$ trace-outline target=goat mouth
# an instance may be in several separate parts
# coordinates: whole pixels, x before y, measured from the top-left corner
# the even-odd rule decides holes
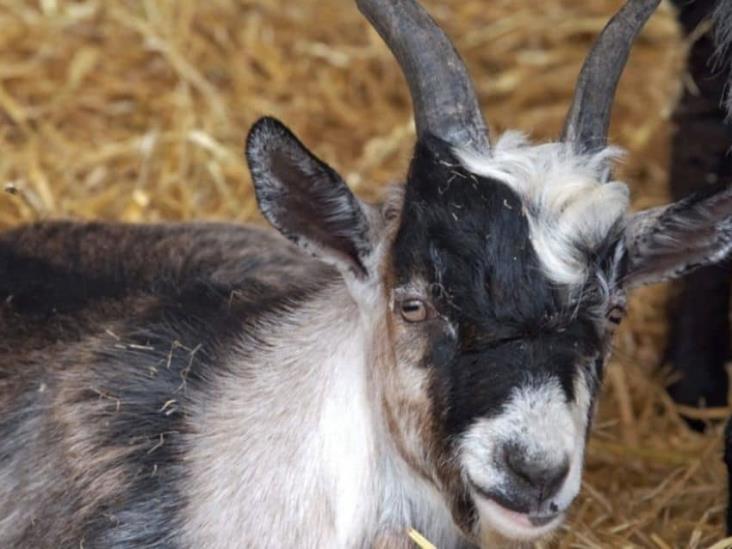
[[[505,498],[486,489],[469,479],[469,483],[474,494],[473,498],[482,520],[486,522],[489,527],[508,539],[524,541],[531,541],[546,535],[560,525],[565,515],[564,510],[551,513],[538,513],[526,512],[511,505]]]

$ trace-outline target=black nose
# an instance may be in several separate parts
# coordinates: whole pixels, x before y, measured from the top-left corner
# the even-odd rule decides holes
[[[554,496],[561,488],[569,472],[569,462],[566,458],[558,464],[548,464],[541,456],[529,457],[520,448],[508,446],[504,453],[506,467],[514,483],[524,491],[531,495],[531,499],[540,504]]]

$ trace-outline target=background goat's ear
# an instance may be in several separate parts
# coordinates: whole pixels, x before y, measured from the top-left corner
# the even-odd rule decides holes
[[[254,185],[257,200],[261,212],[276,229],[303,249],[343,270],[350,271],[360,278],[368,275],[365,260],[371,251],[370,230],[364,207],[334,170],[310,153],[291,131],[276,119],[265,117],[256,122],[249,133],[246,146],[246,154]]]
[[[724,260],[732,251],[732,186],[715,185],[668,206],[647,210],[634,214],[628,223],[624,237],[625,251],[622,284],[627,288],[677,278],[697,268]]]

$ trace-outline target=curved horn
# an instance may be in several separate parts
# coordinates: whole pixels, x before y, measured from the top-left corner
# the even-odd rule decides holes
[[[628,0],[624,5],[607,24],[597,39],[586,59],[579,75],[572,102],[561,137],[562,141],[575,143],[577,149],[585,151],[595,151],[606,146],[612,104],[619,79],[627,60],[632,43],[650,16],[659,4],[661,0]]]
[[[417,135],[421,136],[429,132],[454,145],[485,151],[489,149],[488,130],[479,108],[478,102],[465,66],[450,40],[423,8],[415,0],[356,0],[358,8],[385,41],[400,65],[409,86],[413,104]]]

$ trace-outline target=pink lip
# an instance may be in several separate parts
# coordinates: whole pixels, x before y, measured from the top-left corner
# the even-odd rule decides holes
[[[531,522],[528,515],[512,511],[491,500],[494,505],[496,511],[507,520],[515,523],[519,526],[528,529],[536,528]]]
[[[482,513],[486,513],[493,527],[503,534],[511,539],[530,541],[551,531],[557,526],[563,516],[562,512],[551,515],[532,515],[510,510],[499,503],[486,491],[475,484],[470,480],[477,492],[477,503]]]
[[[489,513],[493,526],[501,533],[511,539],[530,541],[535,539],[553,530],[557,525],[563,515],[562,512],[553,516],[533,516],[509,510],[491,499],[485,499],[482,504],[484,511]]]
[[[500,503],[485,490],[469,478],[470,483],[480,496],[491,502],[499,511],[502,516],[517,523],[517,524],[527,528],[534,528],[541,527],[551,522],[562,513],[557,513],[550,515],[531,515],[511,510],[505,507]]]

